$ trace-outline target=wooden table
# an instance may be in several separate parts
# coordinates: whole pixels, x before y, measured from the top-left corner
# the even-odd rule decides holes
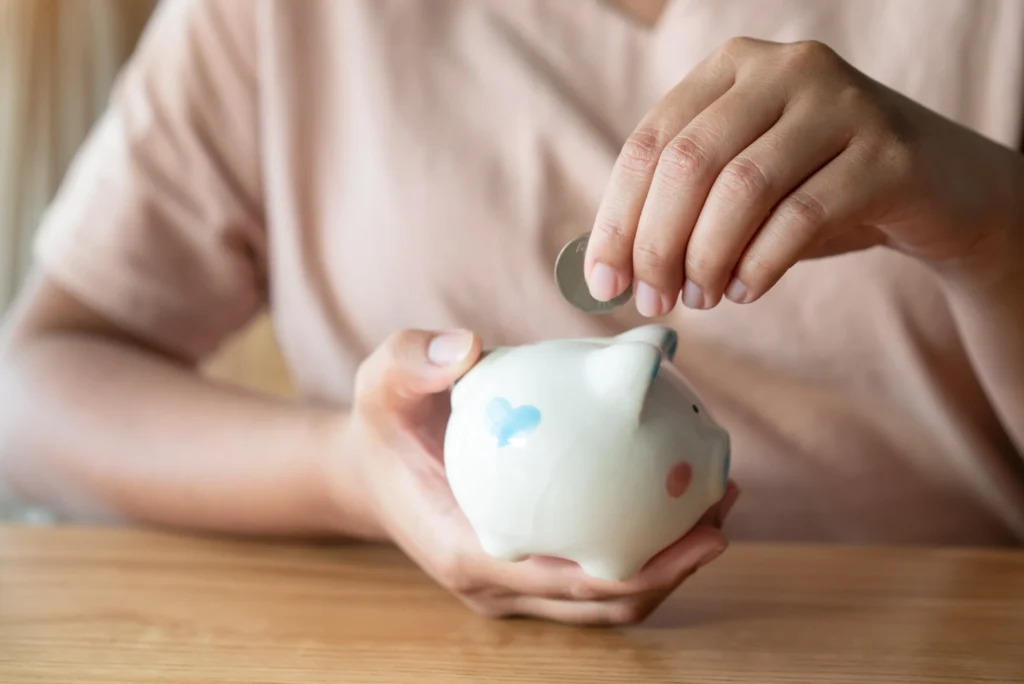
[[[1024,553],[960,550],[925,550],[738,544],[689,582],[644,625],[625,629],[579,628],[532,621],[489,621],[475,616],[435,586],[401,555],[385,547],[310,547],[190,538],[138,531],[0,526],[0,682],[71,684],[234,682],[256,683],[311,682],[577,682],[787,682],[1024,682]]]

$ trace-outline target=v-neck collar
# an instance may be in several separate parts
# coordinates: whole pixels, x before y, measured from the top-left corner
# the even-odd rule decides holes
[[[672,10],[675,0],[660,0],[661,6],[656,16],[649,18],[630,11],[624,6],[628,0],[598,0],[598,4],[603,6],[610,13],[627,22],[639,30],[650,33],[656,33]],[[659,0],[643,0],[655,5]]]

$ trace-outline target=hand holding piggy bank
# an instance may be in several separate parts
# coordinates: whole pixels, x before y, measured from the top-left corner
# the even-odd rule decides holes
[[[611,338],[554,340],[495,350],[479,361],[452,389],[450,418],[445,435],[445,465],[452,492],[487,554],[516,561],[531,555],[555,556],[577,562],[585,573],[599,579],[623,580],[632,576],[652,557],[685,534],[724,495],[729,472],[730,436],[712,418],[672,363],[678,338],[670,328],[651,324]]]

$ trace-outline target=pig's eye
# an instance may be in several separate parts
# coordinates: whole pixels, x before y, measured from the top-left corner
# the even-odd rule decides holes
[[[693,405],[692,408],[694,412],[695,413],[699,413],[699,409],[697,405]]]

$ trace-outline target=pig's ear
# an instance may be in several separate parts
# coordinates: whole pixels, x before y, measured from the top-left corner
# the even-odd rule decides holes
[[[665,358],[669,361],[673,361],[678,345],[678,334],[672,328],[662,325],[651,324],[635,328],[625,332],[613,338],[615,342],[645,342],[659,348]]]
[[[647,342],[635,341],[616,342],[588,353],[585,365],[585,375],[590,386],[606,405],[615,405],[638,419],[650,385],[656,376],[663,356],[661,348]]]

